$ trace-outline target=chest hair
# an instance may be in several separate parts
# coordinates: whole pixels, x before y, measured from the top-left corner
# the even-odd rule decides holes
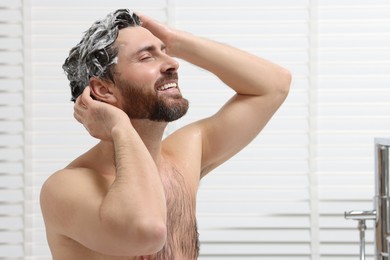
[[[171,165],[168,165],[161,175],[162,182],[164,187],[167,204],[167,241],[163,249],[154,256],[153,259],[160,260],[175,259],[175,255],[180,255],[186,259],[191,260],[197,260],[199,253],[199,242],[195,212],[196,208],[196,193],[193,188],[186,181],[183,175]]]

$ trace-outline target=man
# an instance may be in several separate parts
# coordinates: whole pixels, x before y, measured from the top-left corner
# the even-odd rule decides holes
[[[128,10],[117,10],[92,26],[78,45],[72,49],[64,65],[72,90],[72,96],[75,101],[74,117],[96,138],[101,140],[97,145],[48,178],[41,190],[41,206],[45,222],[48,241],[54,260],[113,259],[131,259],[192,260],[198,258],[199,246],[195,215],[196,195],[200,179],[246,146],[263,128],[286,98],[291,80],[289,72],[275,64],[231,47],[166,27],[145,16],[138,16]],[[164,131],[168,123],[183,116],[188,108],[188,101],[181,96],[178,81],[178,63],[173,57],[183,59],[216,75],[236,93],[216,114],[186,126],[163,139]]]

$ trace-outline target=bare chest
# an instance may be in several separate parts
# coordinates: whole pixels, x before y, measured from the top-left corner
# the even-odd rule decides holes
[[[92,251],[73,240],[62,236],[48,236],[51,246],[57,249],[53,253],[54,259],[62,260],[63,259],[75,259],[114,260],[141,260],[145,259],[150,260],[197,260],[199,253],[199,245],[196,215],[196,195],[198,186],[198,182],[193,179],[187,177],[173,166],[168,165],[163,167],[160,172],[161,180],[165,193],[167,209],[167,240],[165,245],[162,250],[155,254],[146,258],[139,256],[118,257],[103,255]]]
[[[175,168],[170,166],[170,167],[165,168],[161,174],[161,178],[165,193],[167,204],[167,220],[168,236],[166,244],[162,250],[153,257],[157,260],[164,259],[175,259],[177,255],[181,255],[183,259],[194,260],[198,258],[199,250],[199,245],[196,215],[196,194],[198,183],[193,183]]]

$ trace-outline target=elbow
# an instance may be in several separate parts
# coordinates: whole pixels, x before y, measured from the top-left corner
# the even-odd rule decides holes
[[[143,249],[144,253],[142,254],[152,254],[156,253],[162,249],[166,242],[167,236],[167,227],[165,221],[156,221],[156,219],[150,218],[145,218],[139,221],[141,222],[137,225],[138,227],[138,231],[140,244],[143,245]]]
[[[278,87],[277,88],[279,92],[283,98],[284,99],[287,97],[289,92],[292,80],[292,77],[291,72],[286,69],[282,68],[280,74]]]
[[[112,214],[107,214],[107,212],[103,212],[100,217],[108,241],[110,241],[110,244],[105,243],[103,253],[119,256],[142,255],[151,255],[161,250],[166,243],[167,235],[167,228],[165,218],[153,216],[140,216],[129,218]],[[99,250],[103,250],[99,245]]]

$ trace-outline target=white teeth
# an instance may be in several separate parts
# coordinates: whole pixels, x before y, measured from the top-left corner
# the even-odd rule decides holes
[[[177,84],[175,83],[170,83],[166,84],[159,88],[158,90],[165,90],[171,88],[176,88],[177,86]]]

